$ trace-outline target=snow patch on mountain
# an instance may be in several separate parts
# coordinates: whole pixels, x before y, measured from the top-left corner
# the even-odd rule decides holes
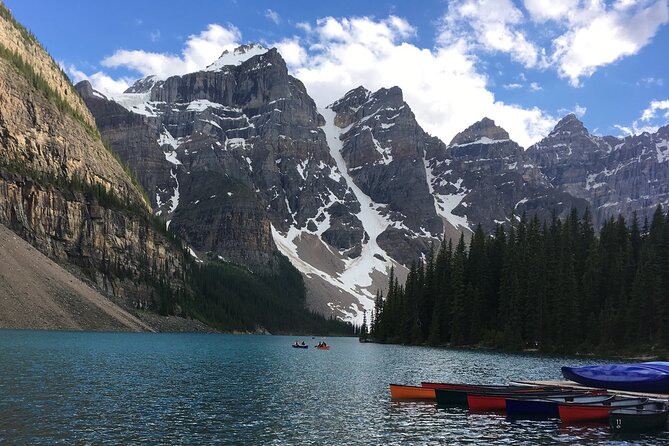
[[[440,194],[435,190],[435,186],[441,185],[447,182],[443,178],[439,178],[435,176],[432,169],[429,165],[428,161],[424,159],[427,182],[430,193],[434,198],[434,204],[436,213],[450,223],[453,227],[457,228],[470,229],[466,216],[461,216],[453,214],[453,210],[461,203],[468,193],[466,189],[462,188],[463,181],[460,177],[456,183],[450,183],[459,191],[454,194]],[[445,172],[450,174],[450,170]]]
[[[655,145],[656,149],[657,159],[658,163],[663,163],[669,160],[669,140],[665,140],[661,142],[660,142]]]
[[[261,55],[266,53],[268,49],[258,44],[251,44],[249,45],[243,45],[231,51],[225,50],[215,62],[206,67],[204,71],[221,71],[226,66],[237,66],[257,55]]]

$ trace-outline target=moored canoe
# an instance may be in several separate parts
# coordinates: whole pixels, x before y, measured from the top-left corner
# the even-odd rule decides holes
[[[613,399],[613,395],[593,395],[589,394],[575,396],[571,395],[567,396],[552,396],[540,398],[533,396],[518,396],[506,399],[506,412],[509,417],[550,418],[555,418],[559,417],[558,402],[577,401],[583,403],[589,403],[602,402]]]
[[[611,412],[616,409],[627,408],[631,408],[637,406],[641,406],[647,402],[648,398],[634,398],[616,397],[615,399],[601,403],[585,404],[577,402],[565,402],[559,403],[559,414],[561,422],[572,423],[594,421],[607,421]]]
[[[444,406],[468,406],[468,394],[473,393],[483,395],[514,394],[531,394],[536,395],[536,392],[554,391],[555,387],[540,387],[518,386],[503,386],[495,385],[491,386],[479,385],[453,385],[450,387],[437,387],[435,382],[435,396],[438,404]],[[483,410],[491,410],[489,409],[480,409]]]
[[[521,395],[530,395],[536,398],[548,397],[589,395],[589,392],[577,391],[557,391],[549,390],[547,391],[521,392],[495,393],[488,393],[484,394],[478,393],[468,393],[467,398],[469,409],[473,411],[506,411],[506,400]]]
[[[643,432],[666,429],[669,412],[669,408],[666,403],[654,402],[631,408],[616,409],[611,411],[609,421],[610,426],[613,432],[617,433],[638,432]]]
[[[435,389],[419,386],[414,386],[394,384],[390,384],[391,399],[396,400],[435,400]]]

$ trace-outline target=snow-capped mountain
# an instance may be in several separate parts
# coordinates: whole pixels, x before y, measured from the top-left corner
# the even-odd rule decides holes
[[[538,166],[544,175],[553,186],[570,194],[587,200],[597,221],[601,223],[608,218],[622,214],[629,219],[635,211],[640,220],[651,215],[658,204],[669,205],[669,126],[662,127],[654,134],[649,133],[623,138],[608,136],[603,137],[592,135],[574,115],[568,115],[560,121],[549,135],[526,151],[527,159]]]
[[[289,74],[279,51],[253,44],[226,52],[205,70],[161,80],[153,75],[138,81],[122,95],[107,99],[84,82],[77,86],[95,117],[102,134],[135,172],[151,199],[155,213],[167,219],[170,229],[181,236],[200,259],[223,259],[262,273],[274,271],[277,250],[283,253],[304,276],[312,309],[361,322],[363,310],[371,310],[376,289],[383,288],[391,265],[401,276],[412,261],[426,254],[443,236],[456,237],[481,223],[488,232],[525,212],[547,218],[554,212],[564,217],[573,206],[582,211],[591,203],[604,209],[616,209],[607,203],[628,193],[614,185],[635,180],[624,177],[634,155],[650,160],[641,168],[656,184],[636,188],[652,198],[667,193],[667,127],[657,134],[623,140],[593,137],[567,116],[545,140],[526,151],[510,139],[508,133],[486,118],[464,130],[447,145],[423,131],[398,87],[371,92],[360,86],[326,108],[318,109],[301,82]],[[605,177],[617,192],[602,202]]]

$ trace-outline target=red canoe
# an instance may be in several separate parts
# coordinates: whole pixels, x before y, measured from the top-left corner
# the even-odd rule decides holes
[[[628,398],[620,397],[608,402],[597,404],[580,404],[576,402],[573,403],[567,402],[559,404],[559,414],[561,422],[570,423],[596,421],[608,421],[611,411],[616,409],[640,406],[647,402],[648,398]]]
[[[506,400],[510,398],[516,398],[522,396],[530,396],[540,398],[542,397],[575,396],[596,394],[603,393],[599,391],[592,392],[541,388],[531,388],[527,389],[516,390],[509,392],[478,392],[468,393],[467,398],[468,406],[471,411],[506,411]]]
[[[393,384],[390,384],[391,399],[396,400],[436,400],[434,388]]]

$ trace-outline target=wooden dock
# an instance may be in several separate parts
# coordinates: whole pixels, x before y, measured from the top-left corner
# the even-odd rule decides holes
[[[556,380],[529,380],[525,381],[515,381],[514,383],[523,385],[536,386],[557,386],[577,390],[603,390],[597,388],[587,387],[572,381]],[[633,397],[645,397],[652,400],[663,401],[669,401],[669,394],[664,394],[642,393],[617,390],[612,390],[606,389],[608,393],[619,395]]]

